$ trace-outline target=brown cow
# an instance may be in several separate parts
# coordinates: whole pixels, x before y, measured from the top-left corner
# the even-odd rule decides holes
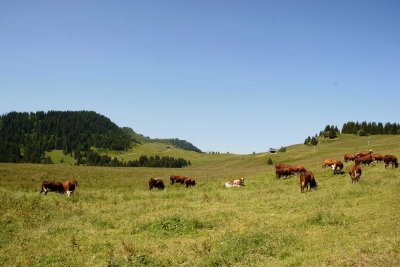
[[[170,178],[170,182],[171,184],[178,183],[184,184],[184,182],[186,178],[185,176],[179,176],[171,175]]]
[[[331,166],[337,163],[341,161],[327,159],[323,161],[323,168],[324,168],[328,167],[326,166],[333,167]]]
[[[276,169],[276,179],[280,179],[282,177],[280,176],[285,176],[287,178],[289,176],[295,175],[295,173],[292,167],[284,167]]]
[[[196,185],[196,181],[195,178],[186,178],[184,181],[184,185],[187,187],[191,186],[195,186]]]
[[[379,162],[383,161],[383,156],[380,154],[371,154],[371,155],[374,160],[374,161]]]
[[[300,180],[301,194],[302,192],[303,194],[305,187],[307,191],[311,191],[311,190],[313,187],[316,191],[318,188],[318,184],[315,179],[313,172],[309,171],[305,171],[307,172],[301,172],[300,175]]]
[[[149,183],[149,188],[151,191],[153,187],[158,188],[160,190],[161,190],[165,188],[163,181],[159,178],[150,178]]]
[[[383,160],[385,165],[385,167],[386,169],[391,162],[392,166],[393,167],[398,168],[398,161],[396,156],[394,155],[385,155]]]
[[[41,184],[41,189],[40,194],[43,192],[45,192],[45,195],[47,195],[48,191],[53,192],[64,193],[64,189],[63,184],[59,182],[49,181],[43,181],[42,186]]]
[[[344,166],[344,164],[340,161],[336,161],[336,163],[331,166],[332,170],[333,170],[333,174],[340,174]]]
[[[176,176],[175,175],[171,175],[170,178],[170,184],[174,184],[175,182],[175,178]]]
[[[367,152],[362,152],[356,153],[356,155],[354,156],[358,157],[362,157],[372,154],[372,152],[374,151],[370,150]]]
[[[77,184],[76,182],[71,180],[68,180],[64,183],[63,188],[64,186],[64,191],[68,198],[72,193],[73,193]]]
[[[286,168],[292,168],[292,166],[287,164],[275,164],[275,169]]]
[[[369,154],[368,155],[361,157],[357,157],[355,160],[355,164],[357,164],[357,165],[361,163],[369,165],[373,162],[374,162],[374,158]]]
[[[297,173],[305,172],[307,170],[301,165],[293,165],[295,166],[291,166],[293,171]]]
[[[344,160],[345,162],[350,161],[354,161],[356,157],[354,154],[345,154],[344,156]]]
[[[350,168],[349,174],[352,180],[352,184],[356,184],[360,178],[362,173],[362,171],[358,164],[354,165]]]

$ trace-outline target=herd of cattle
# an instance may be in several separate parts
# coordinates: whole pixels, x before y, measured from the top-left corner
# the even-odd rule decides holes
[[[349,174],[353,184],[357,183],[361,176],[362,172],[360,164],[369,165],[374,162],[379,162],[383,161],[386,169],[390,164],[397,169],[398,165],[397,157],[393,155],[372,154],[372,149],[367,152],[362,152],[354,154],[344,154],[344,162],[354,161],[354,165],[350,167]],[[279,179],[283,176],[288,177],[296,174],[300,174],[300,182],[301,194],[305,190],[318,189],[318,184],[315,179],[314,173],[305,169],[302,165],[275,164],[276,179]],[[77,181],[68,180],[63,184],[59,182],[45,181],[42,183],[40,193],[45,192],[45,196],[50,191],[65,194],[69,197],[74,191],[77,185]],[[187,187],[196,186],[196,178],[172,175],[170,177],[170,184],[181,184]],[[334,174],[341,174],[344,167],[343,161],[327,159],[323,161],[323,168],[330,167]],[[159,178],[151,178],[148,182],[150,191],[151,189],[156,188],[161,190],[165,188],[163,180]],[[244,178],[229,181],[224,184],[226,188],[233,187],[239,187],[244,185]]]
[[[170,183],[171,185],[176,183],[179,184],[185,185],[187,187],[194,186],[196,185],[196,181],[195,178],[181,176],[171,175],[170,178]],[[158,178],[150,178],[148,184],[149,182],[149,189],[156,188],[161,189],[161,190],[165,188],[165,186],[162,179]]]
[[[170,184],[172,185],[176,183],[179,183],[186,186],[187,187],[196,185],[196,181],[195,178],[193,178],[182,176],[171,175],[170,178]],[[158,178],[150,178],[148,184],[149,182],[149,189],[152,190],[152,188],[164,189],[166,187],[165,186],[162,179]],[[237,180],[232,180],[225,183],[225,187],[235,187],[243,186],[244,184],[244,178],[241,178]]]
[[[353,185],[357,183],[361,176],[362,172],[360,164],[369,165],[374,162],[379,162],[383,161],[386,169],[391,163],[392,167],[398,168],[398,164],[397,157],[393,155],[387,155],[383,156],[380,154],[372,154],[372,149],[367,152],[362,152],[354,154],[344,154],[344,162],[354,161],[354,165],[350,167],[349,174],[351,178]],[[298,173],[300,174],[300,184],[301,192],[303,193],[305,189],[308,191],[312,189],[318,189],[318,184],[315,180],[313,172],[306,170],[303,166],[299,165],[292,166],[287,164],[276,164],[275,167],[276,175],[276,179],[280,179],[282,175],[286,177],[292,176]],[[323,168],[326,168],[328,165],[332,170],[334,174],[341,174],[344,167],[344,163],[339,160],[335,160],[327,159],[323,161]]]

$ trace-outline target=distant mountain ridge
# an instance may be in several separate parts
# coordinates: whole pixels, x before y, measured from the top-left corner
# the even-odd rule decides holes
[[[142,144],[147,143],[165,143],[165,144],[174,146],[178,148],[190,151],[194,151],[200,153],[202,153],[202,151],[191,143],[185,140],[183,140],[176,138],[165,139],[155,138],[153,139],[137,133],[132,129],[128,127],[123,127],[122,130],[132,138],[134,142]]]

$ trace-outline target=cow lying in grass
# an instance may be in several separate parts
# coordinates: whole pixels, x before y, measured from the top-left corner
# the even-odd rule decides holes
[[[237,187],[244,186],[244,182],[245,178],[241,178],[237,180],[232,180],[225,183],[225,187],[229,188],[230,187]]]

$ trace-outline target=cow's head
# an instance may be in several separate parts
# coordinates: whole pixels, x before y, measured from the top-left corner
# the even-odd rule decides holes
[[[332,165],[331,164],[332,171],[335,171],[336,169],[337,164],[336,163]]]
[[[314,189],[317,190],[318,190],[319,184],[320,183],[316,183],[316,185]]]

